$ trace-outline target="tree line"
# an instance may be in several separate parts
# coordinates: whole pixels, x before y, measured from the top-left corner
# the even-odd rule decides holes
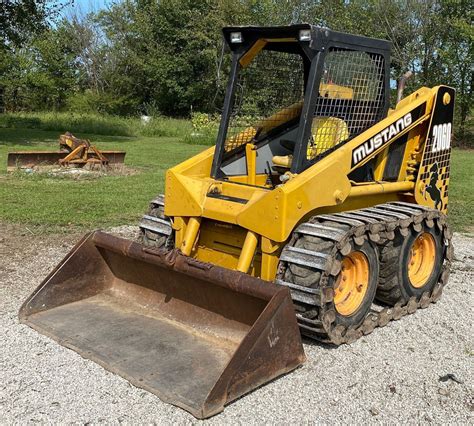
[[[345,32],[387,39],[393,43],[391,78],[396,81],[409,70],[414,74],[407,82],[407,92],[422,86],[451,85],[457,89],[456,125],[459,138],[472,138],[472,118],[474,74],[473,38],[473,3],[468,0],[158,0],[117,0],[106,9],[84,15],[74,11],[72,0],[5,0],[0,7],[0,103],[5,111],[65,110],[125,115],[146,115],[189,116],[192,111],[216,113],[221,102],[228,62],[223,51],[221,28],[226,25],[286,25],[291,23],[306,22]]]

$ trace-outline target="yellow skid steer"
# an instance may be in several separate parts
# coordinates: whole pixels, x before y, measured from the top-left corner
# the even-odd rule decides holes
[[[97,231],[83,238],[21,307],[20,320],[167,401],[203,418],[219,413],[228,402],[305,362],[300,334],[335,345],[349,343],[438,300],[448,279],[452,256],[451,233],[446,222],[454,97],[454,90],[446,86],[422,87],[389,109],[390,81],[390,43],[303,24],[280,27],[225,27],[222,33],[232,60],[216,145],[168,170],[164,196],[156,196],[140,223],[141,243],[132,242]]]

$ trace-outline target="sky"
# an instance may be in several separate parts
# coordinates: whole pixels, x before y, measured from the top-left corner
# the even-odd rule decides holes
[[[88,14],[86,13],[97,11],[104,8],[109,4],[112,3],[112,0],[74,0],[74,5],[69,7],[72,7],[79,10],[82,14]]]

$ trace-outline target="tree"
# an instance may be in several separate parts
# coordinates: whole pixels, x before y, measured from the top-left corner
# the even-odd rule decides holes
[[[421,86],[433,87],[439,84],[450,85],[457,89],[456,112],[455,117],[457,138],[472,145],[473,131],[469,124],[473,106],[473,98],[474,72],[472,66],[474,62],[473,48],[474,30],[472,25],[473,17],[473,2],[468,0],[362,0],[327,0],[313,3],[300,12],[304,19],[336,30],[387,39],[392,42],[392,79],[398,83],[406,71],[411,71],[413,76],[408,80],[407,92],[411,92]]]
[[[8,100],[11,108],[71,108],[77,110],[90,110],[118,114],[159,113],[178,116],[188,115],[191,111],[217,112],[221,106],[229,64],[228,55],[224,55],[220,28],[227,25],[285,25],[298,22],[308,22],[340,31],[387,39],[392,42],[392,90],[401,76],[410,70],[414,75],[408,80],[407,92],[424,85],[450,84],[457,89],[456,120],[459,137],[472,137],[469,125],[472,110],[473,62],[473,4],[468,0],[205,0],[117,0],[106,10],[83,16],[76,13],[67,20],[59,21],[54,11],[71,0],[16,0],[6,2],[7,7],[0,10],[0,35],[4,52],[0,57],[0,86],[8,83]],[[49,26],[50,19],[55,19],[55,26]],[[19,28],[29,29],[24,34]]]
[[[40,109],[51,110],[58,110],[65,106],[68,93],[73,91],[75,82],[74,67],[75,59],[63,23],[53,30],[46,30],[27,47],[17,48],[8,57],[8,71],[0,76],[0,82],[5,88],[5,104],[9,110],[36,110]]]
[[[49,27],[51,23],[58,18],[62,9],[69,4],[73,4],[74,0],[2,0],[0,10],[0,50],[10,49],[24,46],[31,38],[40,34]]]
[[[463,0],[444,0],[442,4],[441,15],[446,31],[439,53],[441,71],[445,77],[448,84],[456,88],[456,113],[455,118],[458,124],[455,135],[456,139],[467,145],[473,146],[474,130],[468,119],[472,120],[474,77],[474,28],[472,24],[474,12],[474,6],[472,2]]]
[[[22,47],[30,41],[32,37],[41,33],[48,27],[48,21],[56,18],[59,12],[64,5],[69,3],[69,0],[2,0],[0,10],[0,113],[4,111],[4,101],[6,88],[4,84],[5,74],[15,62],[12,51]]]

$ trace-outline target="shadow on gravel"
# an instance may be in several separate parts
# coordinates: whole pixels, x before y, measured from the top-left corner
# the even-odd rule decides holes
[[[302,340],[304,345],[319,347],[320,347],[327,350],[333,350],[338,349],[338,346],[330,343],[326,343],[315,340],[302,336]]]

